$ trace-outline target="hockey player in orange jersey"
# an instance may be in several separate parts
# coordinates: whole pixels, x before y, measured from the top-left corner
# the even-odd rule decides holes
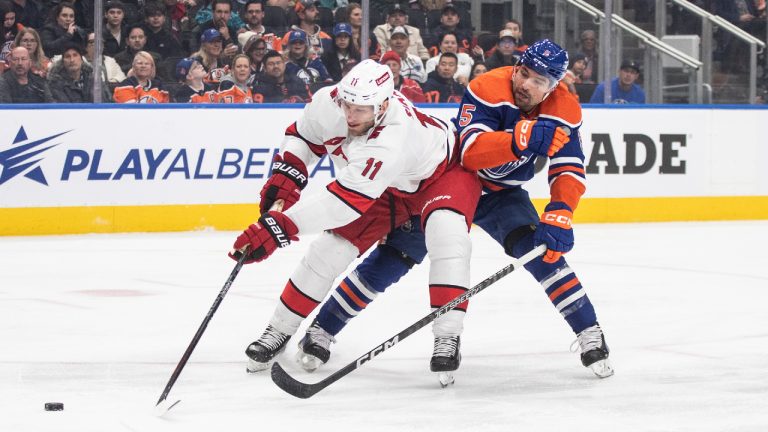
[[[585,189],[584,157],[578,132],[582,122],[580,105],[560,82],[568,66],[567,53],[556,44],[544,39],[532,45],[525,52],[518,66],[498,68],[473,80],[467,89],[456,120],[462,148],[462,162],[466,168],[477,171],[485,190],[478,203],[474,222],[495,239],[510,256],[518,257],[540,244],[547,244],[547,254],[524,266],[541,284],[547,296],[577,336],[582,363],[600,377],[612,376],[614,370],[608,360],[609,351],[591,302],[577,277],[563,256],[574,244],[571,220]],[[300,342],[299,362],[306,370],[313,370],[329,360],[331,343],[344,326],[390,285],[394,284],[425,256],[423,235],[417,222],[392,232],[333,292]],[[534,163],[537,157],[549,157],[548,182],[550,186],[550,202],[539,217],[522,185],[534,177]],[[445,341],[454,360],[448,369],[445,363],[432,365],[432,371],[444,374],[457,369],[460,362],[460,339],[456,337]],[[441,376],[441,382],[452,382],[453,376]]]

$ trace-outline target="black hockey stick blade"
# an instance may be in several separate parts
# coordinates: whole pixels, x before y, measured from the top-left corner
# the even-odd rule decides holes
[[[546,252],[546,245],[540,245],[455,298],[451,302],[432,312],[391,338],[372,349],[344,367],[316,383],[305,383],[297,380],[287,373],[277,361],[272,365],[271,376],[274,383],[284,391],[298,398],[306,399],[311,397],[376,357],[447,312],[453,309],[473,296],[520,267]]]

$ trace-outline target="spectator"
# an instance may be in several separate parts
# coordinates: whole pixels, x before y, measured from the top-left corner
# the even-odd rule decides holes
[[[439,42],[442,38],[443,34],[450,32],[455,33],[458,44],[458,52],[467,53],[471,52],[471,45],[473,37],[472,33],[460,27],[460,17],[456,6],[451,3],[446,3],[442,9],[440,23],[433,31],[437,37],[435,44],[428,47],[432,53],[436,56],[439,48]]]
[[[83,60],[84,49],[74,43],[64,48],[61,60],[53,66],[48,76],[49,85],[54,101],[61,103],[89,103],[94,101],[93,89],[94,79],[93,68]],[[107,86],[102,84],[102,102],[111,102],[111,96]]]
[[[189,42],[191,30],[191,22],[187,14],[187,4],[194,5],[196,1],[192,0],[183,1],[173,0],[163,0],[162,6],[165,10],[165,14],[169,23],[168,27],[174,36],[181,42],[185,50],[189,47]]]
[[[321,59],[333,81],[340,81],[342,77],[342,71],[346,65],[351,59],[357,62],[360,62],[361,57],[359,52],[352,42],[352,28],[350,24],[346,23],[339,23],[335,25],[333,32],[333,49],[325,53]]]
[[[211,28],[201,34],[200,45],[200,50],[190,56],[201,63],[205,69],[207,74],[205,81],[212,84],[218,85],[222,76],[226,75],[229,71],[229,67],[224,60],[220,57],[223,51],[222,35],[215,29]]]
[[[527,49],[528,45],[524,43],[523,39],[522,26],[519,21],[512,19],[505,21],[504,29],[510,30],[512,32],[512,36],[515,41],[516,46],[518,51],[521,53],[526,49]]]
[[[214,1],[210,0],[202,0],[201,3],[202,7],[196,7],[196,2],[199,0],[185,0],[186,3],[190,5],[190,8],[196,11],[193,22],[197,25],[201,25],[214,19],[215,9]],[[243,27],[244,23],[242,19],[232,3],[232,0],[229,1],[230,8],[230,12],[225,21],[227,26],[233,29],[239,29]],[[232,33],[233,38],[236,33]]]
[[[51,92],[46,80],[37,75],[31,73],[31,63],[28,51],[23,47],[16,47],[10,52],[9,59],[9,63],[10,69],[3,73],[0,77],[0,103],[38,103],[53,102]]]
[[[408,52],[410,40],[405,27],[399,26],[392,29],[391,36],[389,43],[390,48],[401,57],[401,73],[404,77],[409,78],[421,83],[426,81],[427,75],[420,58]]]
[[[12,0],[11,4],[16,14],[16,20],[25,27],[39,29],[43,27],[45,19],[44,10],[41,4],[35,0]]]
[[[429,50],[425,46],[421,35],[419,29],[412,26],[406,25],[407,16],[402,6],[398,4],[394,4],[390,9],[387,18],[387,23],[374,27],[374,33],[382,53],[393,49],[390,44],[394,30],[398,28],[404,28],[406,36],[409,38],[409,44],[408,53],[423,61],[429,60],[430,56]]]
[[[287,11],[289,6],[289,0],[266,0],[266,3],[264,7],[264,17],[263,22],[265,26],[273,30],[277,34],[283,34],[289,29],[289,23],[287,15]]]
[[[499,40],[493,53],[486,61],[487,68],[490,70],[506,66],[512,66],[517,64],[519,57],[516,53],[517,51],[517,46],[515,41],[514,34],[511,30],[504,29],[499,32]]]
[[[124,21],[125,13],[124,15],[125,6],[120,0],[113,0],[106,4],[105,19],[106,25],[104,29],[104,39],[103,54],[110,56],[114,56],[121,51],[125,50],[128,36],[128,30],[125,25]]]
[[[243,52],[248,56],[250,60],[251,76],[250,80],[252,84],[264,70],[263,59],[268,50],[267,43],[260,37],[255,35],[250,37],[244,46]]]
[[[633,60],[624,60],[621,64],[619,72],[619,76],[611,81],[611,103],[618,104],[645,104],[645,94],[643,90],[639,85],[635,83],[639,76],[640,72],[640,67],[638,63]],[[599,104],[604,103],[605,83],[600,83],[596,88],[589,102]]]
[[[347,16],[346,20],[352,28],[352,39],[354,44],[358,51],[362,51],[361,48],[361,34],[363,18],[363,14],[362,7],[357,3],[350,3],[347,9]]]
[[[220,35],[224,56],[230,58],[239,51],[234,39],[237,34],[237,29],[240,27],[231,21],[232,15],[232,8],[230,0],[213,0],[212,5],[213,14],[211,19],[202,23],[198,26],[195,34],[197,35],[194,39],[195,44],[202,39],[203,33],[211,29],[217,30]]]
[[[0,40],[0,45],[8,45],[8,51],[10,51],[10,47],[15,40],[19,32],[25,27],[18,22],[15,11],[12,5],[7,1],[0,1],[0,15],[3,19],[2,32],[2,37]]]
[[[267,45],[268,49],[273,49],[277,51],[282,51],[282,39],[276,35],[276,31],[263,25],[264,13],[264,6],[262,0],[248,0],[245,6],[244,10],[245,26],[240,31],[246,30],[237,37],[240,42],[242,34],[251,33],[245,40],[246,42],[251,36],[255,35],[264,40]],[[244,43],[239,44],[244,47]],[[283,32],[278,32],[282,35]]]
[[[325,66],[319,57],[315,57],[311,55],[309,46],[307,42],[307,35],[304,31],[295,29],[288,34],[288,42],[287,61],[285,66],[287,75],[295,75],[305,82],[311,89],[313,85],[324,82],[331,82],[331,78]]]
[[[253,103],[253,97],[252,90],[249,86],[248,82],[250,78],[251,67],[249,58],[243,54],[239,54],[234,57],[231,67],[230,74],[223,77],[220,83],[215,98],[215,103]]]
[[[147,43],[146,30],[142,27],[137,25],[128,30],[128,39],[126,48],[114,57],[116,61],[120,66],[122,71],[127,74],[128,70],[132,67],[134,56],[140,51],[144,51]],[[153,56],[155,64],[160,61],[160,55],[154,52],[148,51]]]
[[[103,55],[102,58],[102,79],[110,83],[119,83],[125,80],[126,76],[115,59],[109,56]],[[86,56],[86,60],[93,66],[93,62],[95,47],[95,33],[91,32],[87,35]]]
[[[583,75],[586,68],[586,56],[582,53],[579,52],[571,56],[568,70],[567,75],[571,73],[574,77],[574,83],[583,83]]]
[[[458,51],[459,49],[456,33],[448,31],[441,35],[439,45],[440,53],[453,53],[457,55],[458,61],[458,69],[454,78],[461,84],[465,86],[467,85],[474,60],[467,53]],[[435,70],[440,58],[439,55],[428,60],[426,64],[426,70],[427,74]]]
[[[582,81],[585,83],[594,83],[599,79],[598,70],[598,54],[596,34],[594,30],[585,30],[580,34],[581,51],[585,56],[586,66],[582,74]]]
[[[295,4],[295,11],[299,19],[298,25],[293,25],[290,31],[283,36],[282,42],[284,46],[288,46],[290,36],[297,30],[301,30],[307,35],[306,39],[311,47],[313,54],[320,56],[327,50],[332,50],[332,38],[326,33],[322,31],[320,25],[316,24],[319,20],[319,12],[316,1],[312,0],[297,0]]]
[[[440,55],[439,62],[435,71],[429,73],[427,81],[421,86],[428,103],[460,103],[466,88],[454,79],[458,65],[458,59],[455,53],[447,52]]]
[[[395,89],[401,93],[409,100],[414,103],[423,103],[427,101],[420,86],[416,81],[402,76],[401,73],[401,60],[399,55],[393,51],[390,51],[382,55],[380,63],[387,65],[391,69],[394,79]]]
[[[33,28],[23,28],[18,34],[15,41],[15,46],[20,46],[26,48],[30,57],[32,73],[44,78],[46,78],[50,64],[50,59],[45,55],[39,35]]]
[[[173,96],[173,101],[177,103],[212,103],[215,99],[216,92],[213,85],[203,82],[206,72],[202,64],[193,58],[184,58],[178,62],[175,71],[175,76],[178,81],[185,85],[178,89]]]
[[[309,101],[310,97],[309,90],[306,84],[296,76],[285,73],[285,64],[281,54],[273,50],[267,52],[264,58],[265,71],[261,78],[254,86],[253,91],[254,101],[258,102],[273,103],[297,103]]]
[[[470,82],[475,78],[489,71],[485,63],[479,62],[478,62],[473,65],[470,75],[469,80]]]
[[[160,81],[155,79],[156,73],[154,58],[149,52],[141,51],[134,56],[131,70],[129,71],[128,78],[115,88],[113,100],[117,103],[169,103],[169,95]]]
[[[147,38],[146,49],[148,51],[157,53],[162,59],[166,59],[170,57],[180,57],[184,55],[180,42],[166,27],[166,18],[164,9],[161,5],[154,3],[147,3],[144,9],[145,15],[145,29]]]
[[[72,43],[84,45],[87,38],[87,33],[75,24],[75,10],[72,3],[59,3],[52,11],[52,20],[40,30],[40,36],[43,43],[43,50],[50,56],[61,55],[63,47]]]

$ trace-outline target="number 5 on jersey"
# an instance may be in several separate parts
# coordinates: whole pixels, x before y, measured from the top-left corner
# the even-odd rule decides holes
[[[472,112],[476,110],[476,106],[472,104],[464,104],[461,108],[460,116],[459,121],[459,126],[465,127],[471,123],[473,115]]]

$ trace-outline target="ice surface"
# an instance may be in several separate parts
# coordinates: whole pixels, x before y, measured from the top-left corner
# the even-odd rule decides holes
[[[494,431],[768,431],[768,278],[765,247],[768,242],[768,222],[576,225],[576,249],[567,256],[595,305],[609,345],[616,375],[600,381],[568,349],[574,336],[529,274],[518,270],[472,299],[462,341],[463,362],[454,385],[443,390],[428,369],[432,332],[424,329],[307,401],[293,398],[274,385],[267,374],[246,376],[244,348],[262,332],[285,282],[312,238],[307,238],[278,253],[267,262],[244,267],[168,398],[183,400],[165,419],[152,416],[155,402],[234,264],[225,255],[236,233],[216,232],[0,238],[0,432],[133,431]],[[297,378],[311,383],[334,371],[428,313],[427,266],[423,264],[375,302],[339,335],[330,362],[313,375],[300,371],[294,360],[296,337],[280,361]],[[508,264],[499,247],[479,230],[473,230],[472,281],[479,281]],[[65,403],[64,412],[45,412],[42,405],[53,401]]]

